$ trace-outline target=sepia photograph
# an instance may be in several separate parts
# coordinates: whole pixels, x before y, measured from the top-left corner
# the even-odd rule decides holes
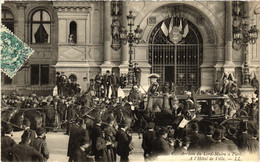
[[[129,162],[216,161],[220,162],[233,161],[259,162],[259,99],[260,55],[260,1],[191,1],[181,0],[155,1],[141,0],[131,1],[109,0],[105,1],[81,0],[1,0],[1,22],[0,26],[1,40],[1,156],[0,161],[36,162],[40,161],[57,162]]]

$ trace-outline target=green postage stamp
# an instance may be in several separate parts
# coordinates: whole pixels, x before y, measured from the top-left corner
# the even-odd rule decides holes
[[[11,78],[15,75],[18,70],[22,67],[27,60],[32,54],[34,52],[29,46],[24,43],[16,36],[9,30],[3,25],[1,25],[1,51],[1,68],[2,72],[3,72]]]

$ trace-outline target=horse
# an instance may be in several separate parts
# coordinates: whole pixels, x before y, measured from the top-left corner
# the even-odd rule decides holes
[[[6,123],[4,124],[10,123],[14,126],[15,126],[14,130],[21,130],[22,128],[23,121],[25,118],[29,119],[29,120],[31,123],[30,127],[32,130],[36,130],[37,128],[42,127],[42,116],[40,112],[34,109],[10,109],[2,111],[1,115],[2,121],[2,123]]]

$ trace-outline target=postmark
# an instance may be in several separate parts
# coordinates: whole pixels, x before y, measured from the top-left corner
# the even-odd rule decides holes
[[[3,25],[1,25],[1,48],[0,46],[1,52],[1,71],[11,78],[15,77],[14,76],[17,72],[26,62],[33,53],[34,51],[29,46],[24,43],[16,36],[9,30]]]

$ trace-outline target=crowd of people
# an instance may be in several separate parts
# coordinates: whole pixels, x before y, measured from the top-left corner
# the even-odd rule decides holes
[[[121,161],[128,161],[130,153],[134,146],[132,140],[131,126],[123,119],[118,124],[112,116],[104,123],[100,116],[95,116],[93,127],[88,128],[83,118],[88,114],[89,110],[96,109],[112,110],[116,109],[120,110],[125,106],[131,107],[134,106],[152,113],[157,112],[164,112],[176,116],[185,116],[188,110],[194,109],[196,101],[192,97],[190,92],[186,93],[188,97],[184,102],[179,102],[177,98],[168,95],[175,91],[174,86],[167,84],[163,86],[159,85],[157,81],[158,75],[151,75],[151,84],[145,96],[140,93],[138,83],[133,86],[128,96],[122,98],[117,95],[117,87],[122,86],[123,89],[125,85],[125,77],[122,83],[113,71],[111,76],[109,71],[103,76],[99,73],[95,78],[90,80],[90,84],[87,90],[79,93],[76,93],[72,96],[64,94],[61,86],[60,95],[54,96],[40,96],[34,93],[29,96],[24,96],[14,93],[10,95],[2,95],[2,106],[18,108],[19,109],[34,109],[41,110],[43,119],[43,127],[47,126],[59,128],[65,126],[66,132],[69,136],[68,153],[69,161],[116,161],[116,155],[119,155]],[[210,124],[205,128],[200,127],[199,122],[195,121],[187,125],[187,129],[173,128],[172,126],[164,127],[153,121],[147,121],[146,127],[143,131],[142,145],[145,159],[152,160],[162,155],[178,155],[183,153],[187,153],[199,150],[206,152],[218,151],[242,152],[247,152],[254,153],[258,152],[258,133],[257,129],[250,129],[248,125],[252,122],[258,122],[259,118],[258,114],[259,104],[256,97],[248,98],[239,97],[237,100],[238,109],[234,113],[234,103],[227,99],[222,105],[217,102],[212,104],[210,108],[214,114],[218,111],[223,112],[227,118],[233,118],[236,112],[245,113],[249,121],[244,121],[239,124],[239,127],[226,127],[219,125]],[[35,132],[30,129],[30,121],[25,118],[22,126],[25,130],[22,136],[22,141],[17,145],[12,139],[12,127],[8,125],[2,129],[2,153],[3,159],[14,158],[14,154],[18,153],[15,158],[20,158],[19,154],[23,154],[27,148],[31,154],[25,157],[29,160],[36,157],[40,160],[47,160],[49,155],[45,138],[45,130],[39,127]],[[163,95],[163,105],[157,103],[156,95]],[[112,95],[108,96],[110,88],[112,91]],[[145,105],[144,101],[148,102]],[[173,102],[169,101],[171,98]]]

